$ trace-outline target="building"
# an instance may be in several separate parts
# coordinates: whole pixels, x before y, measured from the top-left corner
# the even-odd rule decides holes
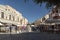
[[[22,22],[22,26],[26,26],[28,24],[28,20],[27,19],[23,17]]]
[[[44,29],[42,30],[45,31],[51,30],[56,31],[60,31],[60,26],[59,28],[60,22],[60,6],[58,7],[54,6],[52,10],[46,15],[40,19],[36,21],[38,21],[39,22],[34,21],[39,24],[35,26],[40,27],[40,30]]]
[[[24,19],[21,13],[16,10],[15,9],[8,5],[0,5],[0,22],[2,24],[2,26],[4,25],[4,27],[1,27],[0,32],[3,28],[5,28],[5,31],[6,31],[6,28],[8,28],[10,27],[15,30],[15,31],[19,29],[15,27],[20,27],[21,25],[24,25],[20,23],[23,23],[23,22],[21,22],[22,19]],[[26,22],[26,21],[25,21]],[[9,30],[9,29],[8,29]],[[11,31],[11,30],[10,30]],[[12,30],[13,31],[13,30]]]
[[[19,29],[20,29],[20,32],[27,32],[28,26],[27,27],[28,21],[27,19],[23,17],[21,20],[21,25]]]

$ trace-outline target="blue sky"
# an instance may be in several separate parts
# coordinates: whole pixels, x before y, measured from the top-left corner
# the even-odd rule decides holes
[[[17,11],[21,12],[23,16],[27,18],[29,22],[33,22],[38,19],[42,17],[47,14],[49,10],[48,11],[45,7],[45,6],[44,2],[40,8],[40,5],[35,3],[30,0],[30,1],[25,3],[24,0],[0,0],[0,4],[9,5],[16,9]]]

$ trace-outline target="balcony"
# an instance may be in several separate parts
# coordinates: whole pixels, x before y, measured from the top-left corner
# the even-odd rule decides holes
[[[52,17],[59,16],[60,14],[59,13],[56,13],[52,14]]]
[[[51,23],[56,23],[60,22],[60,19],[55,19],[49,18],[51,19],[48,19],[44,22]]]

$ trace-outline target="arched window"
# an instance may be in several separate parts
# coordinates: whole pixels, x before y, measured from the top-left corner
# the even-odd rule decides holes
[[[9,20],[11,20],[11,15],[9,15]]]
[[[1,18],[4,18],[4,12],[1,12]]]

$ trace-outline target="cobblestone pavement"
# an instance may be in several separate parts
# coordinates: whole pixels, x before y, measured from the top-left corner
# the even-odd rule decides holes
[[[60,40],[60,34],[58,34],[46,33],[34,32],[29,32],[31,33],[27,33],[15,34],[0,34],[0,40]]]

